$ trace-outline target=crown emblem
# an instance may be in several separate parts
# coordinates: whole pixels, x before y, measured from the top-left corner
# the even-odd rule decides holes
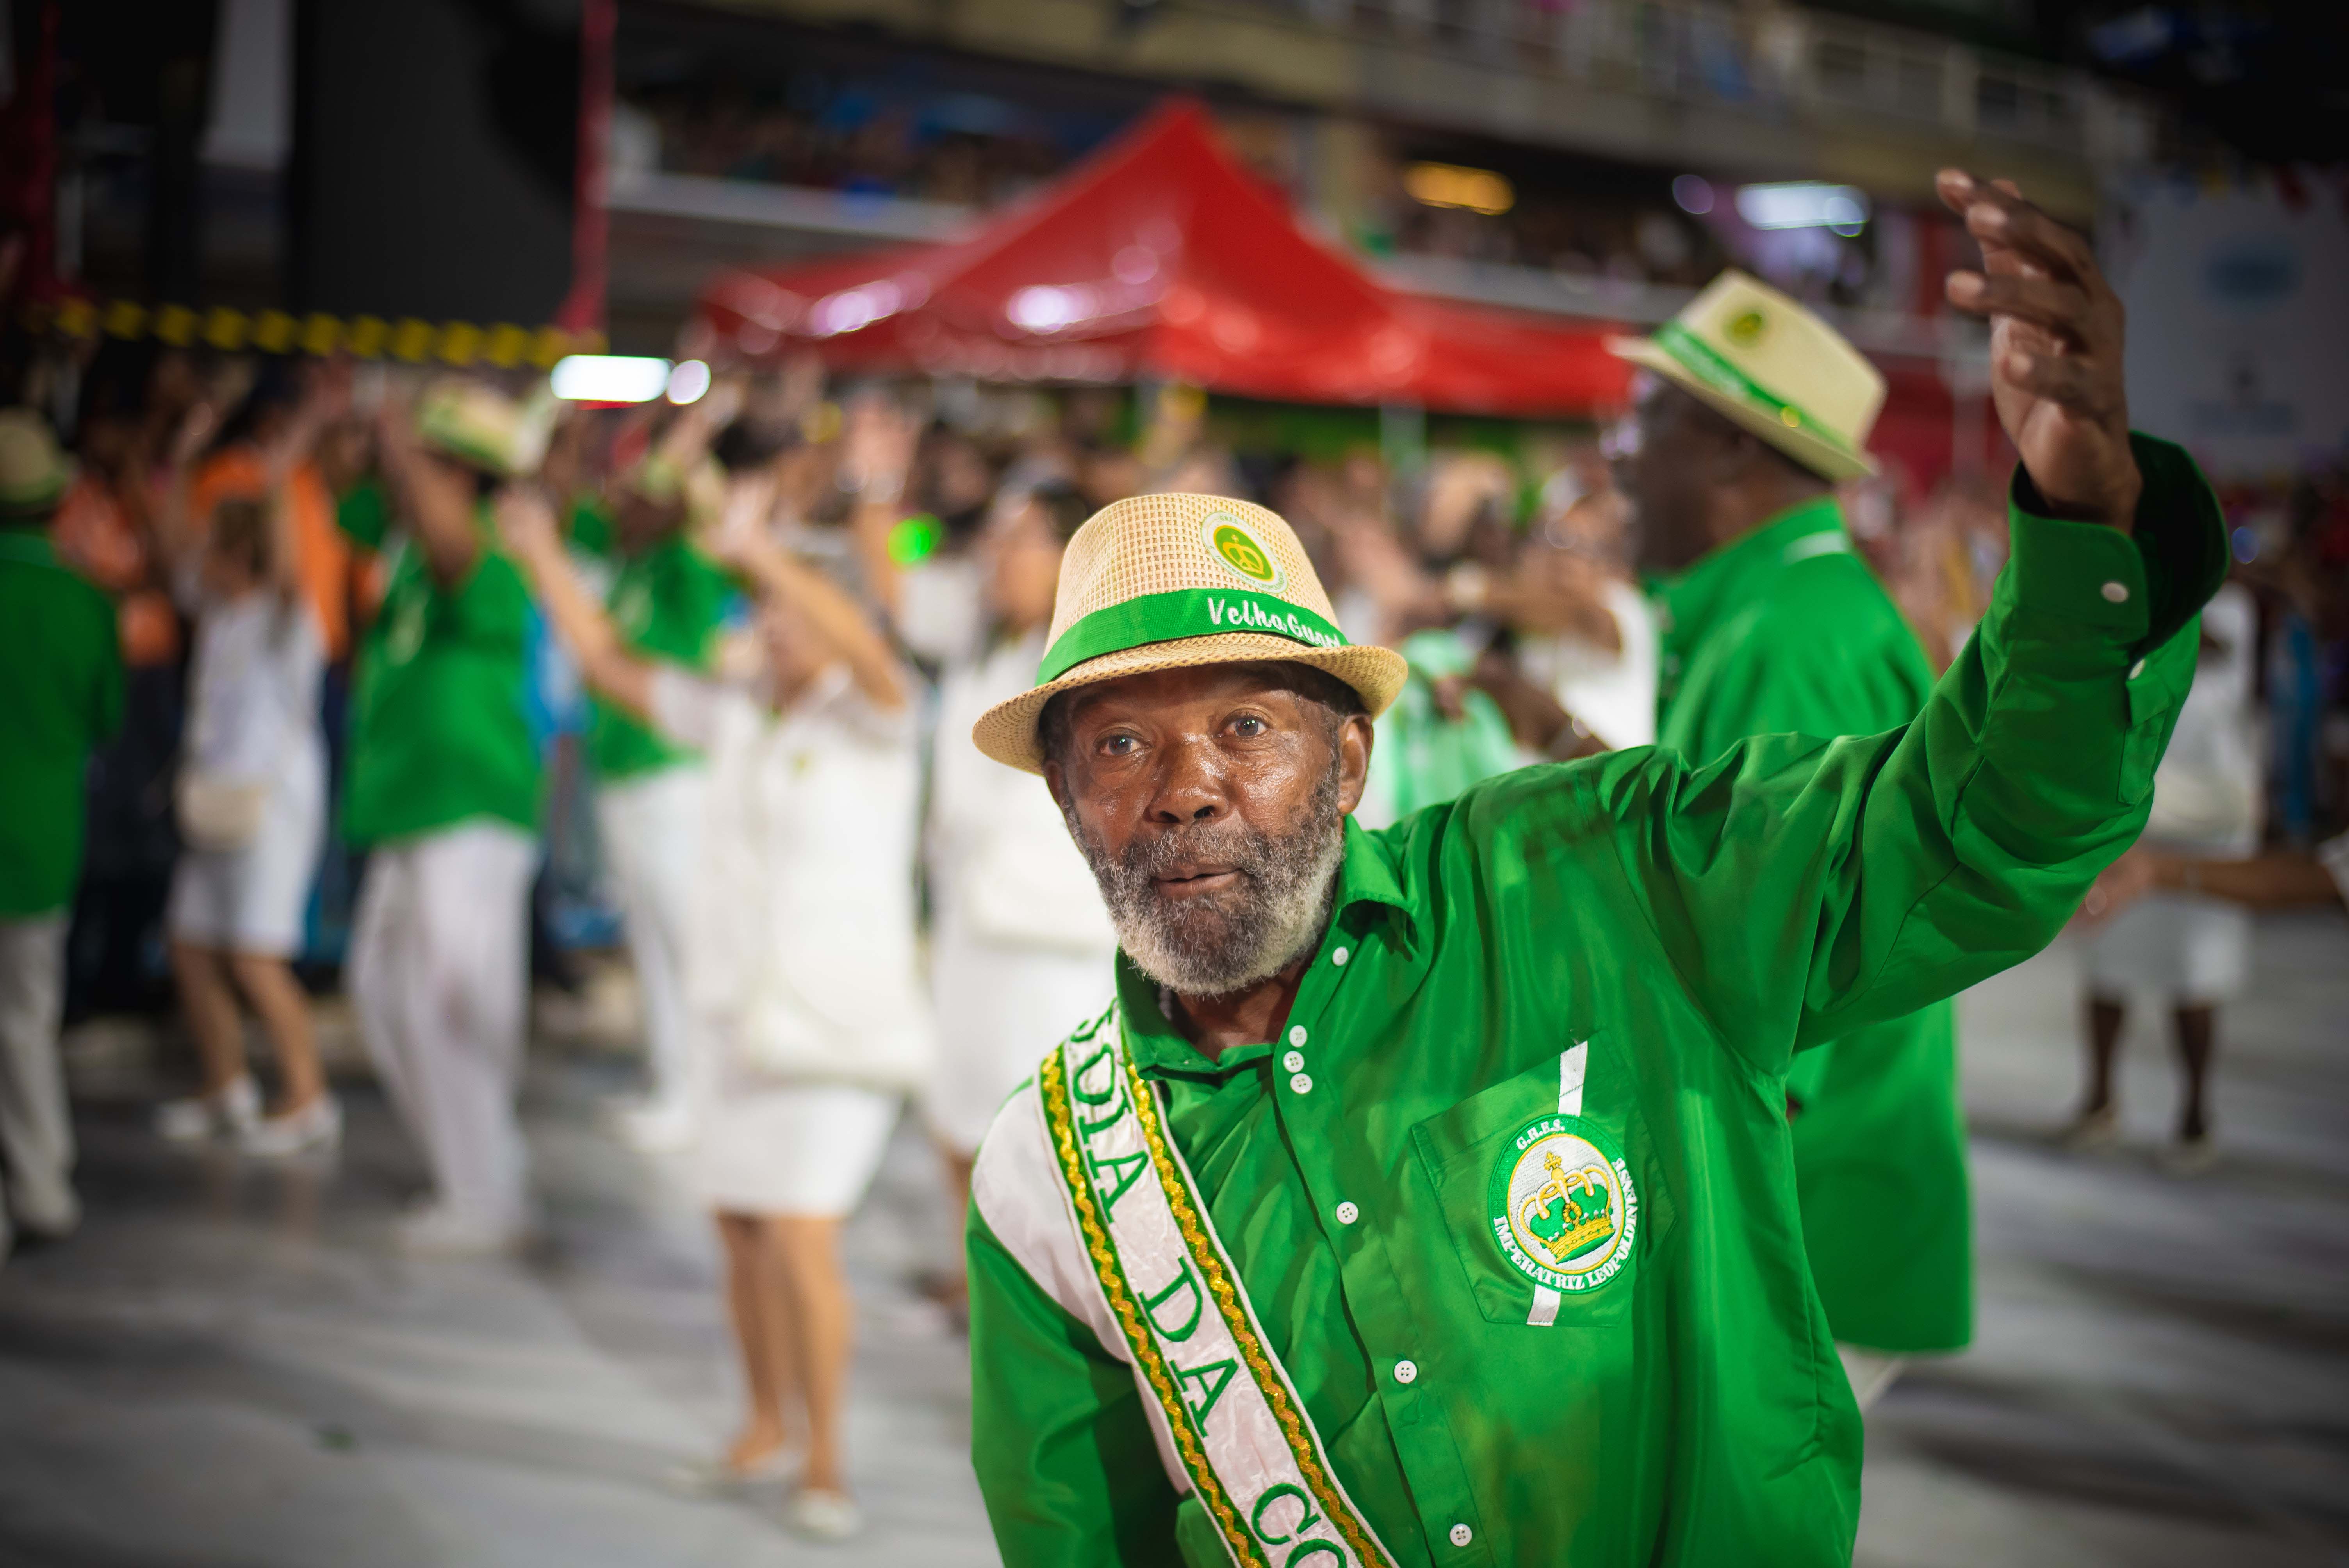
[[[1538,1284],[1565,1293],[1594,1290],[1619,1274],[1631,1261],[1639,1208],[1630,1168],[1605,1132],[1584,1118],[1560,1114],[1536,1118],[1503,1145],[1494,1167],[1488,1194],[1492,1232],[1509,1264]]]

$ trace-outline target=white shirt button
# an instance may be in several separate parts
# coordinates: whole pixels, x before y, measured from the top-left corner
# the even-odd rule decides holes
[[[1289,1079],[1289,1086],[1294,1093],[1300,1095],[1308,1094],[1313,1087],[1313,1081],[1309,1076],[1299,1071]]]
[[[1337,1204],[1334,1212],[1336,1219],[1342,1225],[1350,1225],[1356,1222],[1360,1216],[1359,1207],[1350,1200]]]
[[[1340,946],[1333,951],[1331,957],[1332,964],[1341,967],[1348,962],[1350,955],[1349,949],[1343,946]]]
[[[1292,1073],[1300,1072],[1305,1065],[1305,1058],[1302,1052],[1292,1049],[1285,1054],[1282,1060],[1284,1069]]]
[[[2140,676],[2146,668],[2146,662],[2142,659],[2138,659],[2132,665],[2127,673],[2127,678],[2133,680]]]
[[[1451,1543],[1458,1547],[1466,1547],[1474,1541],[1474,1531],[1467,1523],[1463,1522],[1453,1525],[1448,1533]]]
[[[1394,1379],[1400,1384],[1408,1385],[1415,1381],[1419,1370],[1414,1361],[1408,1359],[1398,1360],[1393,1369]]]
[[[2129,596],[2129,590],[2127,585],[2117,581],[2108,581],[2103,584],[2100,591],[2102,595],[2107,602],[2117,604],[2126,602]]]
[[[1288,1034],[1288,1044],[1295,1047],[1301,1047],[1307,1043],[1308,1032],[1304,1026],[1292,1026]]]

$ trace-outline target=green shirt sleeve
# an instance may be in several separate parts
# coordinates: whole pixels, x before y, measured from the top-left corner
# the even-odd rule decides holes
[[[2013,554],[1982,627],[1908,727],[1873,737],[1756,736],[1698,769],[1664,751],[1618,753],[1585,774],[1609,813],[1650,824],[1621,840],[1632,888],[1722,1037],[1767,1072],[1783,1073],[1787,1051],[1906,1014],[2021,961],[2050,942],[2096,874],[2138,836],[2149,810],[2152,777],[2194,673],[2193,614],[2224,577],[2226,543],[2216,500],[2182,451],[2140,437],[2136,447],[2147,484],[2134,534],[2044,517],[2020,472],[2012,503]]]
[[[1181,1568],[1175,1494],[1165,1476],[1130,1367],[1104,1352],[1094,1333],[1041,1291],[993,1234],[974,1204],[968,1216],[968,1243],[973,1392],[974,1463],[1005,1568]]]

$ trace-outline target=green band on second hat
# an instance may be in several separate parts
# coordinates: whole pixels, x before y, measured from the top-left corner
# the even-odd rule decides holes
[[[1702,340],[1675,321],[1668,321],[1657,329],[1652,339],[1681,366],[1723,395],[1758,405],[1790,428],[1798,428],[1847,455],[1852,449],[1828,428],[1799,407],[1771,394]]]
[[[1275,595],[1242,590],[1187,589],[1146,595],[1105,607],[1081,618],[1051,645],[1040,667],[1036,684],[1045,685],[1088,660],[1144,645],[1234,632],[1255,632],[1281,637],[1315,647],[1350,646],[1340,629],[1311,611]]]

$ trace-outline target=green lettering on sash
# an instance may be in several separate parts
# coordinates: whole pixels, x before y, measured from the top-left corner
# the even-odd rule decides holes
[[[1337,1545],[1326,1540],[1316,1540],[1301,1543],[1284,1562],[1283,1568],[1295,1568],[1309,1557],[1324,1553],[1342,1565],[1346,1561],[1343,1551]]]
[[[1137,1151],[1125,1155],[1095,1159],[1088,1153],[1087,1160],[1096,1178],[1096,1188],[1100,1189],[1099,1175],[1104,1168],[1115,1173],[1114,1188],[1102,1193],[1104,1216],[1112,1215],[1117,1202],[1134,1183],[1150,1164],[1148,1151]]]
[[[1321,1518],[1313,1509],[1309,1496],[1302,1489],[1291,1483],[1282,1482],[1268,1488],[1261,1494],[1251,1513],[1251,1526],[1259,1540],[1269,1546],[1286,1543],[1320,1522]],[[1272,1502],[1294,1497],[1300,1504],[1300,1515],[1288,1532],[1277,1536],[1268,1532],[1264,1515]]]
[[[1186,1255],[1181,1260],[1179,1275],[1159,1295],[1143,1299],[1143,1305],[1152,1324],[1165,1339],[1176,1343],[1185,1341],[1196,1329],[1204,1310],[1204,1292]],[[1168,1328],[1159,1318],[1159,1308],[1174,1298],[1177,1292],[1188,1290],[1190,1300],[1190,1314],[1178,1331]]]
[[[1237,1360],[1225,1358],[1195,1369],[1175,1368],[1178,1384],[1199,1383],[1202,1398],[1195,1407],[1185,1396],[1185,1403],[1196,1426],[1204,1432],[1208,1415],[1237,1371]]]
[[[1118,1095],[1122,1087],[1122,1078],[1112,1062],[1110,1068],[1108,1086],[1100,1095],[1090,1094],[1083,1086],[1085,1078],[1097,1067],[1111,1060],[1111,1048],[1105,1044],[1069,1077],[1069,1091],[1072,1099],[1082,1104],[1100,1105],[1107,1103]]]

